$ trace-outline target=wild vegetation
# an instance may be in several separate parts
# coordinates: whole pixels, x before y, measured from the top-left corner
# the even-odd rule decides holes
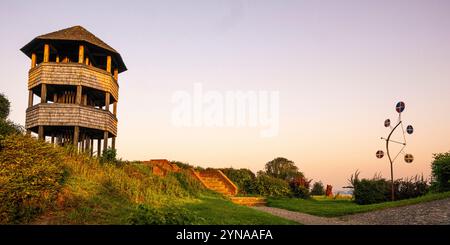
[[[207,190],[185,169],[177,173],[170,173],[164,177],[153,175],[150,167],[138,162],[123,161],[116,158],[116,151],[110,148],[105,151],[102,157],[96,158],[74,151],[73,147],[61,147],[24,135],[22,130],[8,123],[4,123],[0,132],[0,201],[0,224],[179,224],[295,224],[293,222],[264,213],[247,207],[235,205],[225,198]],[[5,122],[9,111],[9,104],[0,99],[1,121]]]
[[[431,167],[432,169],[432,178],[431,189],[436,192],[441,192],[450,191],[450,152],[446,152],[448,153],[442,153],[434,154],[434,160]]]
[[[312,189],[311,190],[311,195],[316,195],[318,196],[325,195],[325,189],[323,184],[320,180],[319,182],[315,182],[313,185]]]
[[[370,179],[365,178],[361,179],[359,177],[359,171],[357,171],[350,177],[349,181],[353,190],[354,201],[358,204],[363,204],[361,205],[370,204],[391,201],[391,181],[384,179],[379,173]],[[394,180],[394,192],[395,200],[399,200],[417,197],[427,194],[430,188],[428,181],[421,176],[416,176],[409,178],[405,178]]]
[[[353,201],[352,200],[328,198],[323,196],[308,199],[290,198],[269,198],[267,204],[268,206],[280,208],[298,212],[307,213],[313,215],[328,217],[333,217],[358,213],[366,212],[388,208],[404,206],[437,200],[446,198],[450,198],[450,192],[444,192],[442,193],[430,193],[419,197],[394,201],[364,205],[360,205]]]
[[[303,173],[299,171],[294,162],[284,158],[279,157],[265,164],[265,171],[259,171],[256,175],[248,169],[235,169],[231,168],[219,169],[238,186],[240,196],[241,195],[248,195],[252,196],[254,195],[276,197],[290,197],[307,198],[309,197],[310,181],[305,178]]]

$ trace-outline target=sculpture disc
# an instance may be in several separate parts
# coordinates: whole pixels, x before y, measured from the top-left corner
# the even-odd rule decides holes
[[[376,153],[376,157],[378,158],[382,158],[384,156],[384,152],[380,150],[379,149]]]
[[[406,163],[410,163],[413,162],[414,158],[413,155],[409,154],[406,154],[404,158],[404,159]]]
[[[405,103],[401,101],[397,103],[396,107],[396,111],[399,113],[403,112],[405,108]]]
[[[410,125],[408,125],[406,129],[406,130],[408,134],[412,134],[414,130],[412,126]]]

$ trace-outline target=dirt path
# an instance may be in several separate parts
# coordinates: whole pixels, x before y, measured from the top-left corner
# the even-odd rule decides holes
[[[337,224],[350,225],[354,224],[369,225],[410,225],[433,224],[450,224],[450,198],[428,202],[401,207],[390,208],[369,212],[332,218],[321,217],[272,207],[254,207],[255,209],[270,213],[274,215],[308,225],[333,225]]]

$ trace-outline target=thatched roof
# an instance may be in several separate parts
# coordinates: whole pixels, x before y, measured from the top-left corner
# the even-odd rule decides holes
[[[106,51],[106,53],[110,53],[116,61],[119,67],[119,72],[125,71],[127,69],[120,55],[117,51],[107,44],[90,32],[81,26],[75,26],[60,30],[39,36],[35,38],[20,50],[30,57],[33,50],[34,49],[45,41],[72,41],[85,42],[89,44],[93,45]]]

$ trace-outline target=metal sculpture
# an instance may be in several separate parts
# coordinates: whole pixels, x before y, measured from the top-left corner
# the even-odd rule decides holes
[[[404,150],[407,144],[406,140],[405,131],[403,123],[401,119],[401,114],[405,108],[405,103],[401,101],[396,104],[396,110],[398,113],[398,120],[395,126],[392,127],[390,119],[386,119],[384,123],[384,127],[389,127],[391,130],[387,138],[381,137],[382,140],[385,140],[386,144],[386,152],[390,163],[391,177],[391,196],[393,202],[395,199],[394,188],[393,165],[394,162],[400,154],[404,154],[404,161],[407,163],[412,163],[414,159],[413,155],[409,154],[405,154]],[[403,145],[398,153],[397,153],[393,159],[390,154],[389,145],[390,142]],[[401,126],[403,138],[403,141],[392,140],[391,137],[394,132],[399,126]],[[376,152],[376,157],[380,159],[384,157],[384,153],[381,149]],[[414,130],[412,126],[408,125],[406,128],[406,132],[409,134],[412,134]]]

